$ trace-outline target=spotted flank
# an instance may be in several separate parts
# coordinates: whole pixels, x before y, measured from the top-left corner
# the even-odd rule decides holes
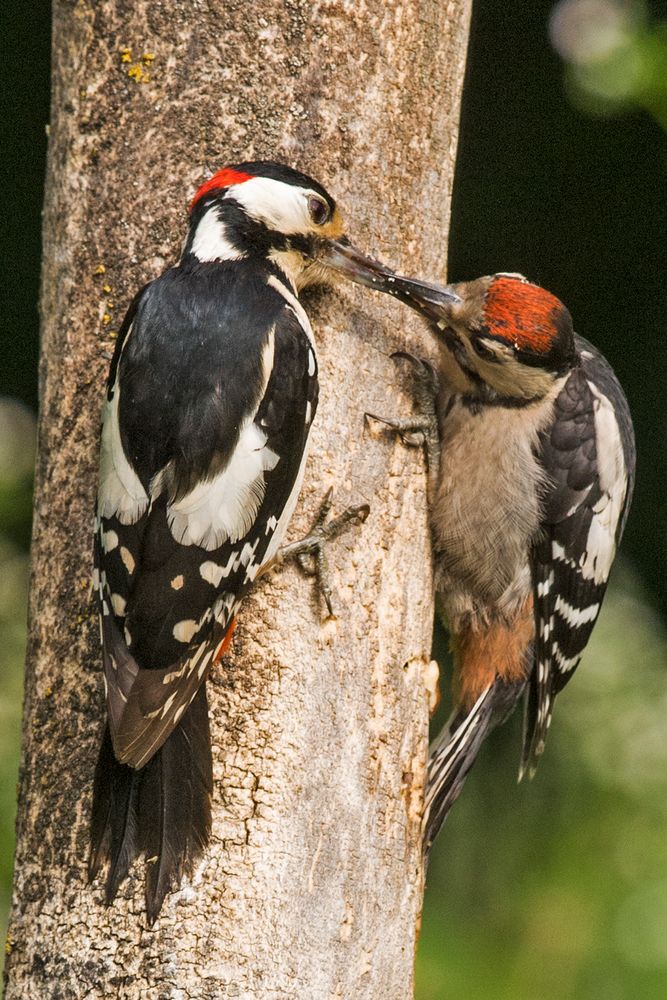
[[[625,397],[609,365],[593,347],[577,337],[581,362],[571,373],[556,401],[553,422],[541,435],[540,458],[551,484],[544,500],[543,535],[533,549],[532,564],[536,619],[535,664],[525,699],[524,736],[521,773],[533,774],[544,747],[555,697],[571,677],[588,642],[600,610],[613,560],[625,523],[633,488],[635,455],[632,425]]]

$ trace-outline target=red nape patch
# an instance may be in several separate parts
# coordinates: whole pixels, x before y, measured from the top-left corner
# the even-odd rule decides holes
[[[548,353],[559,333],[558,321],[566,311],[559,299],[541,287],[511,277],[497,276],[492,282],[487,292],[484,311],[485,323],[491,335],[508,341],[518,348],[535,353]]]
[[[251,179],[253,175],[247,174],[232,168],[223,168],[215,174],[199,188],[191,202],[190,207],[191,212],[198,201],[211,191],[228,187],[235,184],[239,184]]]
[[[229,648],[237,623],[236,616],[231,621],[225,634],[225,635],[214,654],[212,664],[218,664]]]

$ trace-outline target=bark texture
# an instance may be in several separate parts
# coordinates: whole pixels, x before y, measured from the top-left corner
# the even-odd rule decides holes
[[[372,513],[363,528],[343,536],[332,551],[340,619],[326,624],[312,585],[292,568],[261,582],[243,608],[232,654],[209,681],[215,773],[213,841],[192,882],[168,898],[153,931],[145,928],[142,873],[137,867],[112,908],[103,908],[101,885],[87,886],[85,869],[91,784],[104,713],[98,636],[91,593],[91,522],[95,488],[99,413],[112,336],[134,291],[176,259],[185,230],[187,199],[211,170],[246,158],[279,158],[318,177],[337,198],[357,243],[411,273],[443,277],[470,0],[95,0],[55,0],[53,100],[44,226],[40,435],[14,903],[8,939],[7,1000],[90,998],[210,998],[404,1000],[412,995],[413,956],[423,887],[417,836],[426,750],[432,602],[423,459],[418,452],[364,431],[363,411],[397,413],[410,408],[409,387],[388,355],[399,346],[419,350],[420,324],[394,303],[350,287],[316,293],[305,300],[319,342],[321,397],[307,479],[289,537],[305,530],[327,486],[336,486],[336,506],[369,500]]]

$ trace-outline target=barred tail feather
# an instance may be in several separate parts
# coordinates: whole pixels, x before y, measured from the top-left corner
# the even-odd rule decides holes
[[[116,761],[108,728],[100,752],[95,777],[91,823],[91,848],[88,877],[92,881],[107,863],[106,894],[107,905],[113,901],[134,860],[144,853],[147,862],[146,883],[146,906],[149,926],[155,922],[167,892],[176,887],[184,874],[189,874],[209,840],[211,824],[212,764],[206,692],[203,686],[172,734],[144,768],[137,770]]]
[[[521,762],[519,772],[519,782],[527,775],[531,780],[535,775],[539,760],[545,748],[546,739],[552,716],[555,693],[552,686],[552,678],[546,667],[539,663],[529,680],[524,699],[523,741]]]
[[[453,713],[439,736],[432,745],[429,759],[423,823],[423,849],[427,853],[446,819],[451,808],[461,792],[466,778],[476,759],[482,744],[488,735],[495,727],[503,722],[514,707],[524,687],[523,683],[508,684],[498,679],[485,689],[469,711],[458,708]]]

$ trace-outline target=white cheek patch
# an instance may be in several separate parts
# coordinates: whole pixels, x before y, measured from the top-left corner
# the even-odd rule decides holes
[[[111,401],[106,403],[103,414],[103,419],[100,458],[98,505],[98,515],[109,518],[116,516],[121,523],[126,525],[136,523],[145,512],[148,506],[148,497],[139,479],[127,458],[122,445],[119,422],[119,410],[120,388],[116,382]]]
[[[307,234],[312,232],[314,227],[308,211],[307,201],[308,195],[312,194],[317,196],[315,192],[297,187],[277,180],[264,177],[254,177],[233,188],[230,197],[243,207],[248,215],[265,224],[271,229],[287,234]]]
[[[195,232],[191,247],[191,253],[201,261],[238,260],[245,258],[247,254],[234,246],[227,237],[226,225],[219,219],[216,206],[212,206],[202,217]]]
[[[201,482],[183,498],[167,506],[168,523],[174,538],[181,544],[196,544],[210,551],[228,541],[236,542],[247,533],[255,519],[265,493],[264,473],[275,468],[280,457],[267,446],[267,436],[251,419],[245,423],[233,454],[225,469],[209,481]]]

